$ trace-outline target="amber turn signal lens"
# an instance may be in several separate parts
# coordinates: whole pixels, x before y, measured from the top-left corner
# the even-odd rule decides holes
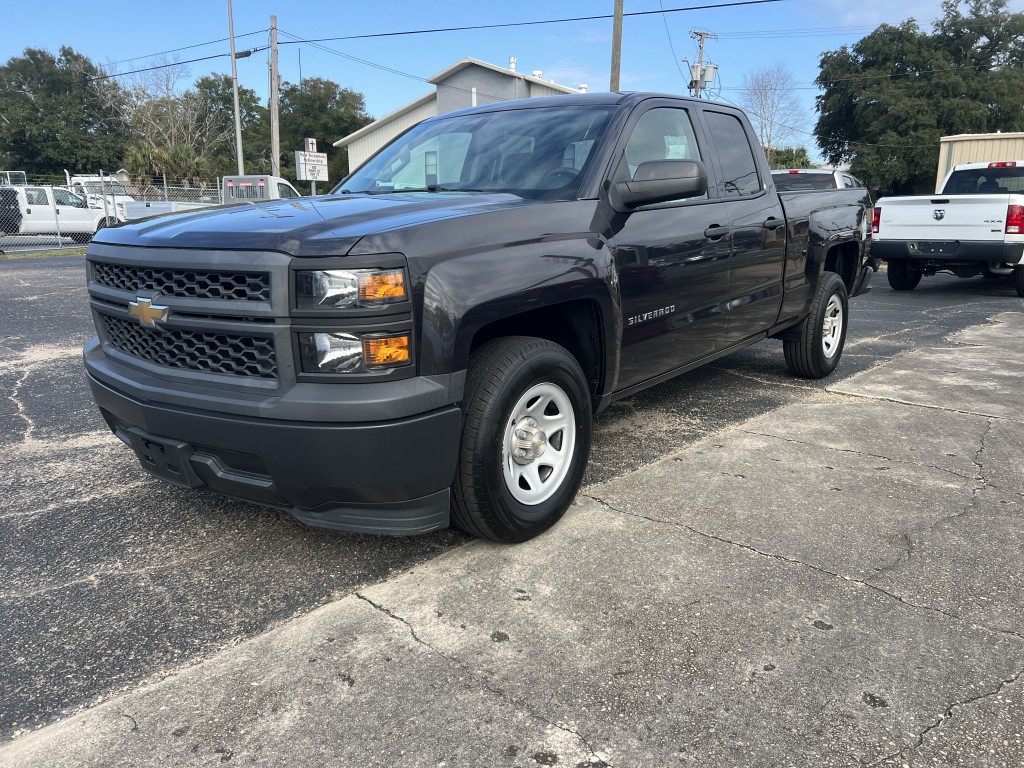
[[[406,299],[406,294],[403,270],[393,270],[385,272],[365,273],[360,275],[359,282],[359,302],[391,302]]]
[[[363,339],[363,358],[365,367],[378,366],[391,366],[404,364],[409,362],[409,335],[400,336],[383,338]]]

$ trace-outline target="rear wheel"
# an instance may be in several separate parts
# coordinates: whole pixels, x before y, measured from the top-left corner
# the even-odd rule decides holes
[[[539,534],[559,520],[573,500],[581,482],[589,454],[592,428],[591,403],[586,379],[575,358],[565,349],[551,341],[530,337],[506,337],[485,344],[471,358],[463,406],[464,424],[459,464],[453,489],[453,517],[456,524],[468,533],[504,543],[522,542]]]
[[[1014,279],[1017,296],[1024,298],[1024,265],[1019,265],[1014,268]]]
[[[912,290],[919,284],[923,273],[910,261],[905,259],[893,259],[888,262],[887,269],[888,282],[893,289],[901,291]]]
[[[840,277],[834,273],[826,272],[821,277],[810,313],[801,326],[799,338],[784,340],[784,355],[789,370],[796,375],[805,378],[823,378],[832,372],[838,364],[844,347],[847,326],[848,300],[845,285]]]

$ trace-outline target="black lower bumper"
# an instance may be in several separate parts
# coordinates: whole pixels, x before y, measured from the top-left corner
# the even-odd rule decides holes
[[[895,259],[906,259],[928,265],[944,268],[958,264],[982,264],[993,263],[1018,264],[1024,254],[1024,243],[983,242],[967,241],[884,241],[875,240],[872,244],[872,256],[887,261]]]
[[[394,421],[345,424],[269,420],[162,405],[136,400],[89,375],[88,379],[95,401],[113,433],[134,449],[145,469],[166,481],[190,487],[207,487],[218,493],[285,510],[309,525],[361,533],[400,535],[417,534],[449,526],[449,488],[455,473],[461,427],[461,412],[455,405]]]

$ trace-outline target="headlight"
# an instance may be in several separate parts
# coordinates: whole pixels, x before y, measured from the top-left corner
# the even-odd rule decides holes
[[[405,301],[407,297],[404,269],[381,270],[355,269],[342,270],[297,271],[296,276],[296,305],[298,309],[313,308],[367,308]]]
[[[409,335],[362,337],[357,334],[317,332],[317,333],[299,333],[299,341],[302,372],[307,373],[361,373],[410,364]]]

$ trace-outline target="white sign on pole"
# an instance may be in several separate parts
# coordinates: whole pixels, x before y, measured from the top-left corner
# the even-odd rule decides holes
[[[296,180],[313,182],[328,181],[327,153],[295,151]]]

